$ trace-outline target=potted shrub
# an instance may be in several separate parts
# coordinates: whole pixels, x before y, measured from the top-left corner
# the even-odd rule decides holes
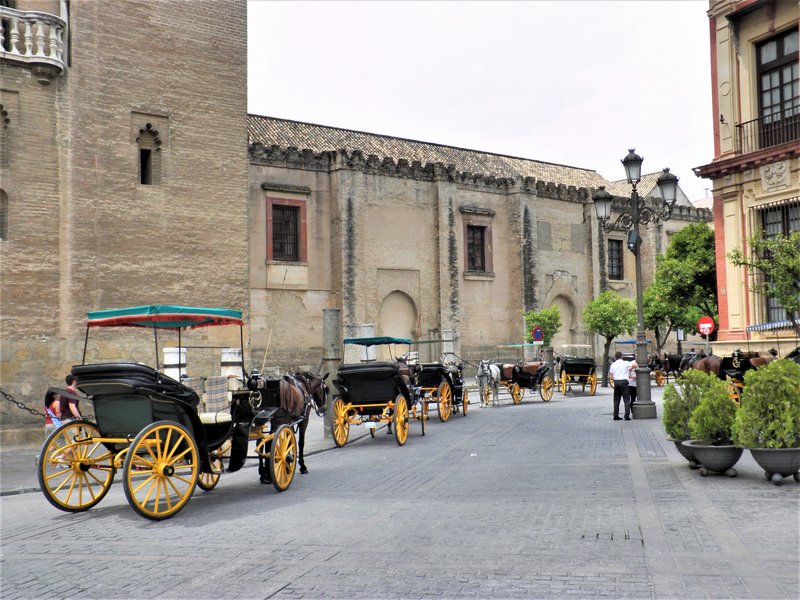
[[[700,401],[689,420],[690,431],[693,439],[684,443],[693,449],[696,457],[702,465],[700,472],[704,477],[710,472],[723,473],[732,477],[736,476],[736,470],[732,468],[741,456],[743,449],[732,444],[732,429],[738,408],[736,402],[731,398],[724,382],[713,375],[709,375],[708,387],[704,390]]]
[[[792,475],[796,481],[800,481],[800,365],[788,359],[781,359],[745,373],[745,384],[741,400],[741,407],[737,413],[732,432],[734,443],[738,446],[749,449],[755,461],[765,470],[765,478],[779,485],[785,477]]]
[[[668,440],[673,442],[681,455],[689,461],[690,468],[695,469],[699,466],[696,458],[693,449],[683,443],[692,438],[689,426],[689,420],[694,410],[698,405],[706,388],[710,386],[710,378],[703,372],[691,369],[686,371],[674,382],[667,385],[663,395],[663,423]]]

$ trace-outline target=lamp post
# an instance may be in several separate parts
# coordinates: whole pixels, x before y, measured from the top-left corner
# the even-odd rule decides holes
[[[657,182],[662,198],[661,206],[655,206],[639,197],[637,186],[641,179],[641,167],[644,159],[630,149],[628,155],[621,161],[625,169],[627,181],[633,186],[629,203],[615,220],[611,220],[613,196],[601,185],[592,197],[600,226],[606,232],[615,231],[628,231],[627,240],[627,247],[635,255],[635,289],[637,313],[637,346],[636,358],[639,366],[636,371],[637,400],[632,409],[634,418],[656,418],[656,408],[650,394],[650,370],[648,363],[643,310],[642,263],[639,248],[642,242],[639,233],[640,225],[646,225],[651,222],[670,220],[677,197],[678,177],[670,173],[668,168],[664,169]]]

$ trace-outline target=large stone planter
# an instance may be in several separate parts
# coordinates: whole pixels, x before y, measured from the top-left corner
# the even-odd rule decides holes
[[[693,449],[684,444],[685,440],[676,440],[668,436],[666,440],[673,442],[678,451],[689,463],[690,469],[697,469],[700,465],[694,453]]]
[[[706,445],[697,440],[689,440],[682,443],[693,451],[696,458],[701,464],[699,471],[702,476],[706,476],[710,472],[727,475],[734,478],[737,474],[736,470],[732,468],[737,462],[743,453],[743,449],[732,445],[722,445],[718,446]]]
[[[765,478],[780,486],[784,477],[793,476],[796,481],[800,481],[800,448],[783,448],[779,449],[765,448],[751,448],[750,451],[754,459],[765,471]]]

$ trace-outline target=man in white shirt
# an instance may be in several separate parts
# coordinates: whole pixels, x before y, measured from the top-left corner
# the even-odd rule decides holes
[[[624,400],[624,420],[630,420],[630,396],[628,379],[631,362],[623,360],[623,354],[619,351],[615,353],[615,360],[611,365],[609,369],[609,375],[613,378],[614,382],[613,411],[613,420],[621,420],[619,413],[620,398]]]

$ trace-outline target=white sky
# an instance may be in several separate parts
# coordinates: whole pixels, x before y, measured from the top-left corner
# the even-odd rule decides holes
[[[710,195],[710,181],[696,177],[690,168],[711,162],[713,155],[708,6],[704,0],[596,1],[344,2],[248,0],[248,109],[250,113],[425,141],[592,169],[611,180],[625,178],[621,160],[632,146],[644,159],[644,174],[669,167],[693,201]]]

